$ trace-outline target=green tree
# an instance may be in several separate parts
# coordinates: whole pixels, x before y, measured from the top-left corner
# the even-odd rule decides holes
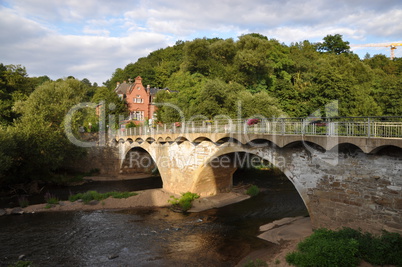
[[[116,123],[119,121],[118,116],[126,117],[128,115],[128,111],[124,99],[120,99],[118,95],[114,91],[106,87],[98,87],[91,101],[91,102],[104,105],[105,114],[105,118],[108,119],[109,115],[114,116]],[[84,126],[90,123],[93,125],[99,124],[99,117],[95,114],[95,110],[92,110],[89,116],[85,118]],[[117,126],[116,124],[112,126]]]
[[[196,39],[191,42],[186,42],[183,49],[184,53],[183,70],[192,73],[199,73],[207,77],[210,73],[211,54],[210,47],[210,42],[205,38],[201,39]]]
[[[80,157],[83,153],[82,149],[69,142],[64,132],[64,124],[65,116],[72,106],[85,100],[87,87],[79,81],[74,79],[68,79],[54,82],[46,82],[38,87],[25,101],[20,101],[16,103],[15,108],[21,115],[19,119],[15,121],[13,126],[8,129],[14,141],[18,146],[13,163],[6,173],[7,177],[13,177],[15,182],[20,180],[33,179],[39,175],[47,175],[55,171],[64,165],[64,164]]]
[[[333,35],[328,35],[322,39],[325,41],[321,43],[317,43],[317,47],[318,51],[331,53],[339,55],[339,54],[344,53],[349,53],[350,46],[348,41],[343,41],[342,36],[343,35],[337,34]]]
[[[19,65],[6,65],[0,64],[0,125],[9,125],[19,116],[13,110],[12,108],[15,102],[21,100],[25,100],[28,96],[34,89],[34,83],[28,77],[27,73],[25,68]]]
[[[17,158],[15,153],[17,152],[17,145],[11,135],[9,131],[0,127],[0,144],[1,142],[0,151],[0,185],[1,185],[8,180],[7,179],[6,173],[8,173],[13,166],[14,164],[14,160]]]

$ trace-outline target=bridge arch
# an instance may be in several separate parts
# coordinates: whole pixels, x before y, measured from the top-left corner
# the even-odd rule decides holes
[[[214,194],[230,189],[233,184],[233,173],[243,164],[247,164],[245,160],[241,158],[239,158],[242,153],[256,156],[271,163],[272,165],[281,170],[284,174],[292,183],[302,199],[306,207],[308,208],[309,200],[307,189],[303,183],[299,181],[298,176],[287,166],[285,157],[281,154],[281,149],[272,143],[268,143],[269,145],[263,147],[261,146],[254,147],[240,144],[226,143],[218,148],[221,148],[206,159],[202,165],[200,165],[194,175],[194,183],[190,191],[203,195]],[[226,155],[232,155],[232,158],[228,157],[225,158]]]
[[[120,174],[126,175],[142,173],[147,173],[151,174],[157,169],[156,163],[154,159],[150,153],[142,146],[138,144],[131,145],[128,147],[126,152],[125,152],[120,164]]]
[[[388,152],[395,154],[397,154],[401,155],[402,153],[402,147],[393,145],[384,145],[376,148],[371,151],[370,150],[370,154],[382,154]]]

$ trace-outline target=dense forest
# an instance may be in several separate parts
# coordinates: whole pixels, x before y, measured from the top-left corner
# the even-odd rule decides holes
[[[362,60],[349,50],[349,42],[343,40],[340,34],[326,36],[321,43],[311,43],[307,41],[292,44],[288,46],[277,41],[258,34],[248,34],[239,37],[237,41],[230,39],[197,39],[185,42],[179,41],[173,46],[155,51],[122,69],[117,69],[106,85],[111,89],[119,82],[141,76],[145,84],[158,87],[166,87],[179,92],[175,94],[161,93],[158,97],[158,102],[169,102],[175,104],[183,111],[187,118],[196,115],[202,115],[211,118],[218,114],[235,115],[238,101],[242,101],[242,115],[246,117],[258,114],[269,117],[275,116],[304,117],[309,115],[334,100],[338,100],[339,116],[369,116],[402,115],[402,58],[391,60],[384,55],[368,55]],[[170,108],[162,108],[158,115],[162,121],[174,121],[178,115],[176,111]]]
[[[113,91],[117,83],[139,76],[143,78],[144,85],[163,88],[168,87],[177,93],[159,92],[156,99],[159,103],[168,102],[180,108],[187,118],[195,116],[211,119],[218,115],[238,116],[249,117],[257,114],[268,117],[305,117],[323,108],[332,101],[338,101],[338,116],[398,116],[402,114],[402,58],[391,60],[384,55],[367,55],[363,60],[349,50],[349,43],[338,34],[326,36],[321,43],[302,42],[289,45],[282,44],[276,40],[255,33],[240,36],[236,41],[232,39],[206,38],[183,42],[179,41],[173,46],[160,49],[122,68],[118,68],[102,86],[91,84],[88,79],[78,80],[72,76],[54,81],[46,77],[29,77],[25,68],[20,66],[0,64],[0,185],[40,179],[62,172],[69,162],[79,159],[86,151],[70,143],[64,131],[65,114],[76,104],[86,102],[113,104],[114,109],[106,109],[107,115],[112,114],[126,116],[127,112],[124,104]],[[94,110],[83,109],[76,113],[73,120],[74,129],[90,123],[94,126],[86,131],[96,131],[98,119]],[[175,109],[163,107],[158,110],[158,120],[165,122],[176,122],[179,114]]]

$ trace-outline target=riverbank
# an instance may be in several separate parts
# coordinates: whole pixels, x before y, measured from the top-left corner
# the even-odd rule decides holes
[[[271,266],[287,266],[285,258],[286,254],[296,249],[297,243],[312,233],[311,229],[310,218],[300,217],[294,218],[286,218],[260,227],[261,234],[259,237],[274,244],[268,248],[253,252],[239,262],[237,266],[242,266],[251,259],[258,259],[266,261]],[[28,214],[46,212],[71,211],[115,210],[137,208],[165,207],[170,206],[169,200],[171,196],[180,197],[162,189],[150,189],[148,190],[136,191],[137,195],[124,199],[116,199],[111,197],[101,201],[92,201],[88,204],[78,201],[74,202],[66,201],[61,201],[57,204],[50,207],[47,203],[33,205],[23,208],[5,209],[6,214]],[[200,198],[194,201],[192,209],[188,212],[199,212],[210,209],[218,208],[245,200],[250,196],[237,192],[230,192],[228,193],[223,193],[213,196]]]
[[[289,267],[292,265],[287,264],[285,257],[290,252],[296,250],[298,243],[313,233],[312,229],[310,217],[292,217],[290,218],[284,218],[262,226],[259,229],[261,233],[258,237],[275,244],[271,247],[252,252],[240,261],[236,266],[240,267],[252,260],[254,261],[258,259],[266,262],[268,266]]]
[[[71,201],[60,201],[59,204],[50,205],[46,203],[27,206],[28,207],[23,208],[5,209],[7,214],[16,214],[33,213],[44,212],[67,211],[79,211],[102,210],[128,209],[131,208],[154,207],[165,207],[169,205],[168,201],[173,194],[167,192],[162,189],[148,189],[150,190],[136,191],[137,195],[122,199],[118,199],[110,197],[101,201],[92,201],[85,205],[82,201],[69,202]]]
[[[45,203],[32,205],[22,208],[4,209],[3,215],[8,214],[17,214],[46,212],[67,211],[80,211],[103,210],[111,210],[122,209],[156,207],[166,207],[172,205],[168,202],[172,196],[177,197],[181,197],[161,189],[147,189],[149,190],[136,191],[137,195],[122,199],[118,199],[110,197],[101,201],[92,201],[86,204],[81,201],[69,202],[71,201],[59,201],[59,204],[52,205]],[[188,211],[190,212],[199,212],[214,208],[218,208],[245,200],[249,198],[249,196],[244,194],[233,192],[223,193],[213,196],[197,199],[193,204],[193,208]]]

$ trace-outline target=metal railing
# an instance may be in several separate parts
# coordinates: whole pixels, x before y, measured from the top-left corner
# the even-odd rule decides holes
[[[163,134],[214,133],[253,134],[288,135],[317,135],[334,136],[365,137],[370,138],[374,137],[391,138],[402,138],[402,117],[344,117],[342,118],[291,118],[251,119],[241,120],[237,119],[233,120],[231,119],[208,121],[192,121],[158,124],[151,126],[143,125],[131,128],[120,129],[116,131],[116,136],[134,136]]]

